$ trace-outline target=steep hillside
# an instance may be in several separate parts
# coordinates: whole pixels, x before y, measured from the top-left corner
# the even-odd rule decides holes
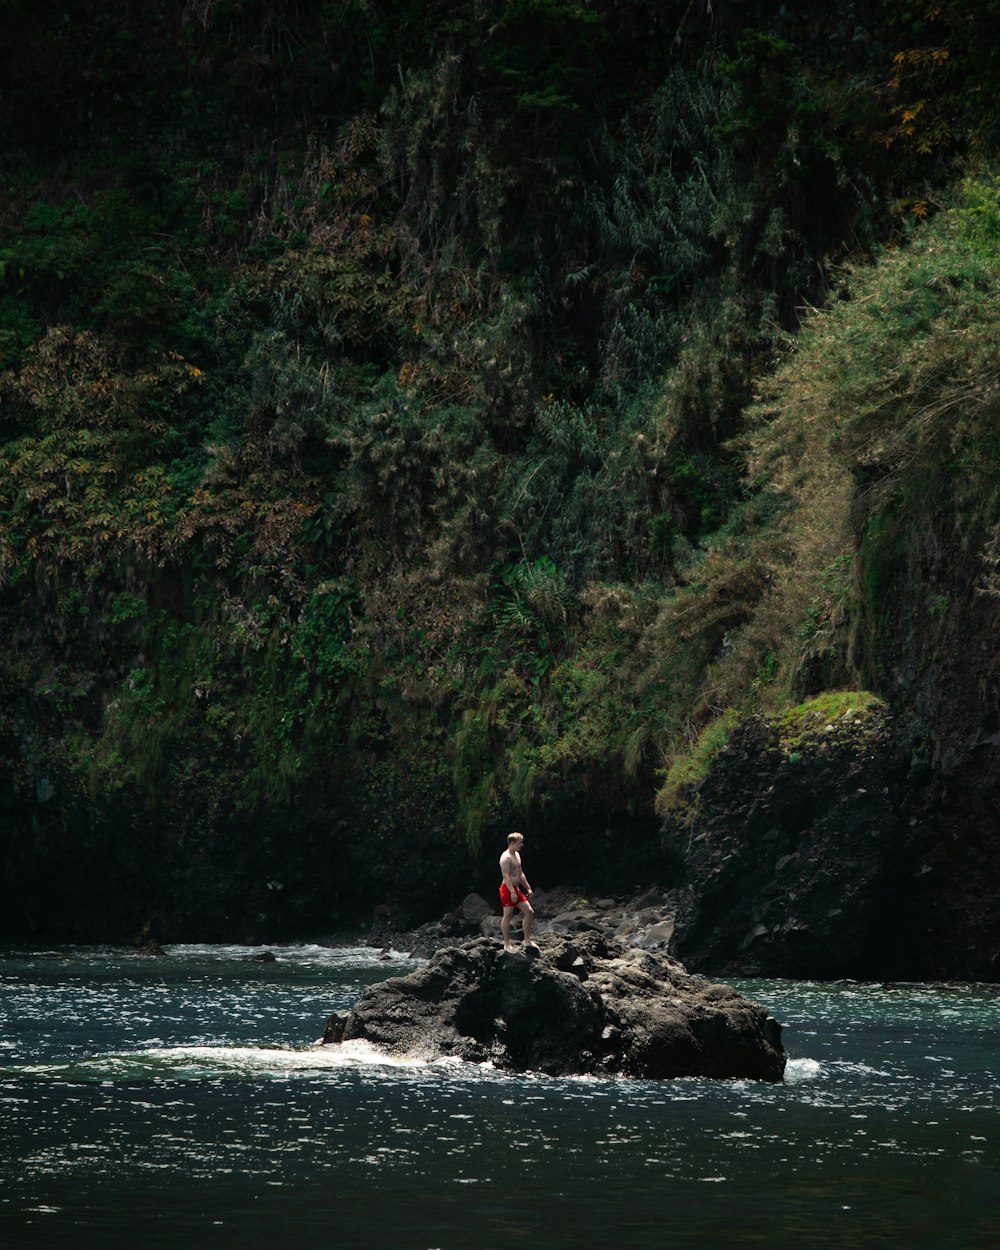
[[[941,917],[966,888],[948,822],[971,820],[987,863],[994,703],[988,647],[976,661],[962,639],[993,624],[992,391],[970,381],[989,368],[997,195],[988,177],[969,184],[961,209],[929,228],[963,160],[992,152],[996,119],[982,107],[994,72],[982,44],[994,6],[940,5],[904,16],[877,2],[835,5],[822,29],[773,3],[713,6],[544,0],[467,4],[224,2],[132,6],[108,2],[47,9],[13,1],[0,10],[5,55],[0,243],[0,885],[3,937],[241,936],[335,930],[389,904],[400,922],[431,917],[472,884],[492,883],[493,842],[510,820],[531,828],[537,871],[552,880],[689,885],[697,875],[660,824],[675,820],[700,738],[829,688],[870,688],[894,711],[898,748],[919,760],[920,825],[948,877]],[[804,309],[842,299],[796,342]]]

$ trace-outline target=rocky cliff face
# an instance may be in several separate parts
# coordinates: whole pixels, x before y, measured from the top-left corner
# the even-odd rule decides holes
[[[664,837],[683,864],[683,880],[676,890],[675,948],[679,957],[702,971],[805,977],[886,975],[900,954],[894,924],[899,900],[914,872],[911,838],[899,812],[901,774],[888,718],[881,714],[874,722],[821,725],[792,751],[783,746],[777,729],[756,718],[735,732],[701,787],[692,813],[667,822]]]
[[[689,965],[708,974],[917,979],[932,977],[994,980],[1000,972],[1000,937],[992,901],[1000,867],[992,799],[996,782],[990,750],[971,746],[947,772],[922,760],[886,713],[862,723],[819,724],[790,750],[775,726],[754,719],[735,732],[698,792],[695,815],[666,821],[664,844],[682,862],[682,876],[671,897],[676,910],[673,951]]]
[[[893,514],[894,527],[880,539],[888,550],[879,557],[867,540],[861,552],[878,594],[865,624],[871,636],[871,676],[891,697],[896,714],[898,740],[905,745],[905,779],[897,806],[916,835],[914,872],[907,892],[906,917],[913,966],[921,976],[995,980],[1000,978],[1000,914],[995,904],[1000,881],[1000,632],[1000,590],[995,459],[996,400],[983,413],[980,445],[937,464]]]

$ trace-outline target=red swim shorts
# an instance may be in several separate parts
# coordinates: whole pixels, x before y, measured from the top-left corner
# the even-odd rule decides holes
[[[500,885],[500,900],[503,907],[515,907],[524,902],[528,902],[528,895],[518,887],[516,887],[517,898],[512,898],[510,891],[505,882]]]

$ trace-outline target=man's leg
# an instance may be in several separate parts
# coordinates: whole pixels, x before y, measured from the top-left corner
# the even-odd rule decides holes
[[[501,922],[501,931],[503,942],[504,950],[509,952],[513,950],[510,940],[510,925],[511,919],[514,913],[514,907],[503,907],[503,914]]]
[[[538,949],[537,944],[531,940],[531,935],[534,919],[534,914],[533,909],[529,902],[522,902],[520,908],[522,913],[523,945],[526,948]]]

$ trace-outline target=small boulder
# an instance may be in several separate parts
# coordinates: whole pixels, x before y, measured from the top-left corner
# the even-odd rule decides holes
[[[326,1022],[324,1029],[323,1044],[340,1044],[344,1039],[344,1031],[349,1018],[347,1014],[332,1013]]]
[[[484,918],[493,914],[493,910],[485,899],[477,893],[470,893],[465,897],[458,910],[461,917],[465,920],[478,925]]]
[[[673,919],[666,919],[652,925],[642,933],[637,944],[648,950],[667,948],[673,936],[675,925]]]
[[[663,896],[662,891],[651,888],[635,896],[630,905],[632,910],[637,912],[647,908],[662,906]]]

